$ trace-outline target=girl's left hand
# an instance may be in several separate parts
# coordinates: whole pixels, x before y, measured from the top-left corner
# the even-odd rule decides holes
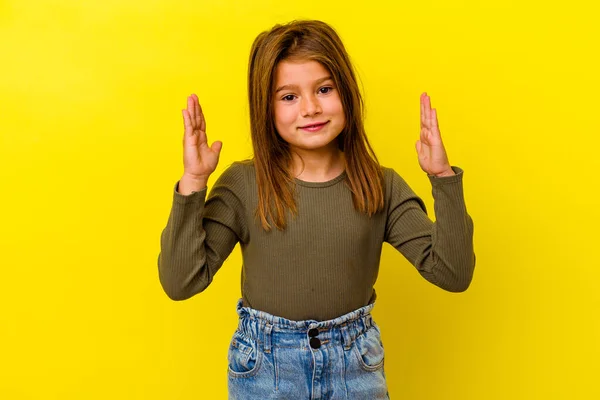
[[[455,175],[450,165],[444,146],[442,142],[437,119],[437,113],[435,109],[431,109],[430,99],[425,92],[420,97],[421,107],[421,124],[420,139],[416,143],[416,148],[418,155],[419,163],[423,171],[427,173],[438,177]]]

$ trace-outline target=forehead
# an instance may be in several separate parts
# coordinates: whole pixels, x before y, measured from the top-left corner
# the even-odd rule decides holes
[[[314,60],[300,61],[287,61],[285,60],[278,63],[275,75],[275,82],[278,86],[283,85],[296,85],[309,84],[319,79],[330,75],[329,71],[320,63]]]

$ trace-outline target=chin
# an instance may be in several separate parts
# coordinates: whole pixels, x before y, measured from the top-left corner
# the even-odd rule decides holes
[[[320,141],[322,140],[314,141],[305,141],[294,143],[289,143],[294,147],[304,150],[318,150],[328,148],[338,148],[337,138],[333,138],[332,140],[328,141]]]

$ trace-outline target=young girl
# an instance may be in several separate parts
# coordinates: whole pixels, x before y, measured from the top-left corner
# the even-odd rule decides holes
[[[217,141],[208,146],[205,119],[196,95],[189,96],[184,118],[184,174],[174,187],[172,207],[166,227],[161,234],[161,250],[158,260],[160,283],[172,300],[184,300],[206,289],[238,241],[244,257],[241,280],[242,297],[236,306],[240,321],[229,346],[229,399],[389,399],[384,370],[384,352],[379,328],[370,315],[376,298],[374,290],[383,242],[387,242],[401,252],[429,282],[454,293],[466,290],[471,281],[475,263],[473,248],[473,223],[465,208],[461,169],[450,165],[440,135],[436,114],[426,93],[421,95],[421,133],[416,145],[420,167],[429,175],[435,204],[435,224],[428,218],[424,203],[394,170],[380,166],[368,142],[363,125],[363,104],[351,63],[340,38],[331,27],[321,21],[295,21],[261,33],[253,43],[249,63],[249,96],[253,159],[233,163],[218,178],[207,199],[207,181],[217,165],[223,143]]]

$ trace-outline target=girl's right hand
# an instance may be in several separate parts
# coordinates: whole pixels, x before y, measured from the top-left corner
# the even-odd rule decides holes
[[[209,175],[215,170],[218,163],[220,152],[222,148],[222,141],[215,141],[209,148],[206,133],[206,122],[196,94],[193,94],[187,98],[187,109],[182,110],[185,130],[183,143],[184,149],[184,175],[197,180],[208,180]]]

